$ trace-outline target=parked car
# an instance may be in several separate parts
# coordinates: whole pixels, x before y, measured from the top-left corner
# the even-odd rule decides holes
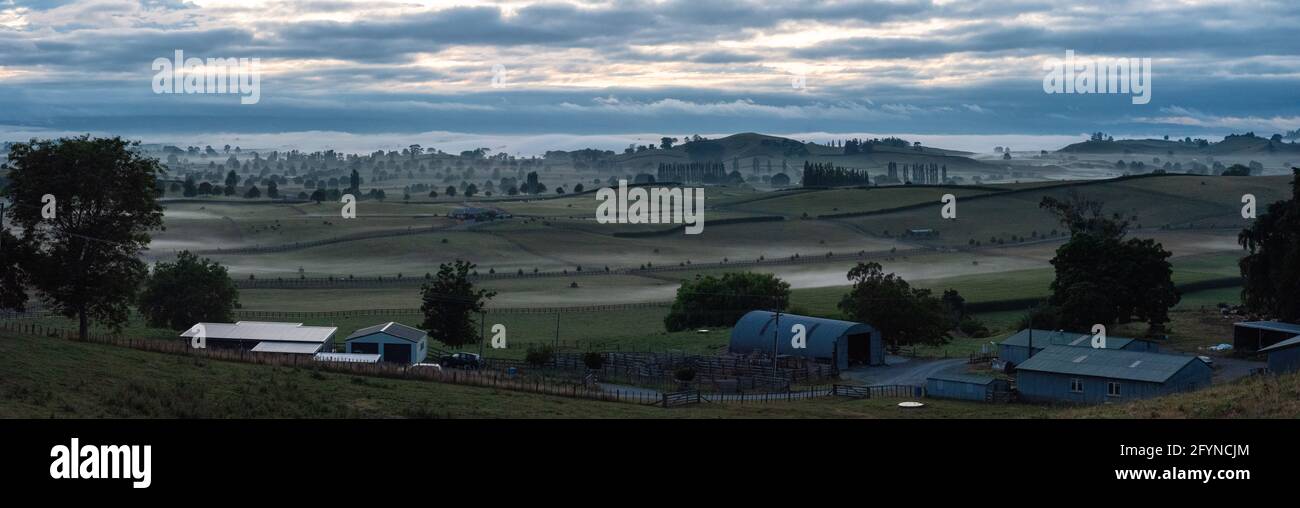
[[[447,368],[478,369],[482,367],[482,358],[477,354],[465,352],[458,352],[450,355],[443,356],[440,361],[441,365]]]

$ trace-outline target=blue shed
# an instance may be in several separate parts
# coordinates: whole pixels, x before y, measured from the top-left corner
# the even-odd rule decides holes
[[[1150,397],[1198,389],[1211,385],[1212,369],[1197,357],[1191,356],[1067,346],[1048,346],[1018,366],[1016,373],[1016,388],[1023,400],[1046,402],[1100,403]]]
[[[1300,335],[1274,344],[1259,350],[1259,352],[1267,354],[1268,363],[1268,367],[1271,372],[1278,373],[1294,372],[1300,369]]]
[[[996,393],[1009,391],[1009,383],[1005,380],[987,376],[959,373],[941,373],[927,378],[926,385],[926,395],[930,397],[980,401],[994,401]]]
[[[1024,329],[1007,338],[998,345],[998,358],[1012,366],[1017,366],[1048,346],[1055,345],[1091,347],[1091,334],[1037,329]],[[1142,352],[1158,352],[1158,345],[1151,341],[1115,336],[1107,336],[1106,349],[1112,349]]]
[[[346,353],[357,354],[376,354],[380,356],[381,361],[408,364],[421,363],[428,353],[428,338],[424,331],[394,322],[389,322],[357,330],[345,339]]]
[[[870,325],[861,323],[781,313],[755,310],[747,313],[738,320],[731,333],[729,349],[732,353],[747,354],[755,351],[771,354],[775,339],[778,354],[800,357],[831,364],[842,370],[854,364],[884,365],[884,349],[880,332]],[[794,349],[792,343],[797,325],[802,327],[806,340],[806,348]]]
[[[1265,348],[1300,335],[1300,324],[1296,324],[1273,321],[1251,321],[1234,323],[1234,349],[1238,351],[1251,352],[1261,351]]]

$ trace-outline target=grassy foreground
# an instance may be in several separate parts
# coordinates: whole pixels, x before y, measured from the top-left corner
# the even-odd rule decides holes
[[[833,398],[755,405],[709,404],[669,410],[631,404],[590,401],[428,382],[372,378],[300,369],[203,360],[58,339],[0,334],[0,400],[0,418],[585,418],[1173,418],[1300,417],[1300,375],[1256,377],[1196,392],[1125,404],[1075,408],[1016,404],[988,404],[926,399],[926,408],[909,410],[896,407],[897,399],[854,400]]]

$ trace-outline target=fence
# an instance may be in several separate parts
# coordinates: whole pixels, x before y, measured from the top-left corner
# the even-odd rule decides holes
[[[878,398],[919,398],[925,396],[924,387],[909,385],[877,385],[869,386],[836,384],[832,386],[831,395],[861,399]]]

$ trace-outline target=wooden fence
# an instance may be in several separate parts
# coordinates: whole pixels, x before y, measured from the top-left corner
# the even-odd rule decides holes
[[[830,395],[861,399],[876,398],[919,398],[925,395],[923,387],[911,385],[871,385],[873,386],[835,384],[832,388]]]

